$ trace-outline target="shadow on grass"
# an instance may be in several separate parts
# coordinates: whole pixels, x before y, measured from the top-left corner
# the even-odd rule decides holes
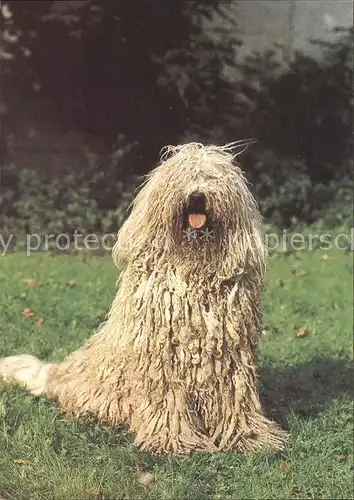
[[[282,425],[286,425],[286,417],[290,410],[299,416],[308,417],[313,416],[321,412],[332,399],[341,395],[348,394],[354,398],[354,367],[351,362],[338,359],[327,359],[315,358],[310,362],[290,367],[278,368],[262,366],[260,372],[262,403],[267,415],[273,418]]]

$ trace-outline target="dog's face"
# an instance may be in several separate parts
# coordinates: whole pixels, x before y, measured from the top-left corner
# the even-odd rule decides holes
[[[236,248],[241,260],[245,260],[248,251],[255,253],[263,251],[259,231],[259,215],[257,206],[239,166],[234,164],[233,156],[227,148],[208,146],[192,143],[172,149],[172,156],[163,158],[162,162],[150,175],[134,201],[132,213],[120,231],[115,254],[118,260],[133,258],[133,255],[144,255],[153,249],[155,253],[163,253],[173,260],[189,262],[200,260],[214,261],[230,259]]]
[[[162,220],[158,221],[158,226],[165,234],[170,233],[176,245],[180,245],[185,249],[191,248],[194,252],[208,246],[211,250],[220,251],[221,246],[225,245],[232,236],[242,228],[246,228],[250,221],[255,221],[259,216],[256,204],[248,188],[247,182],[238,166],[232,163],[229,157],[215,154],[215,151],[205,150],[204,157],[195,156],[173,168],[167,162],[159,167],[158,181],[165,185],[162,196],[165,215]],[[149,182],[154,182],[155,171]],[[150,200],[154,198],[154,191],[152,191]]]
[[[217,211],[217,200],[219,196],[218,190],[210,182],[210,187],[204,178],[200,183],[196,182],[194,186],[192,185],[183,196],[181,202],[175,206],[172,222],[172,233],[177,244],[183,244],[188,247],[212,246],[216,238],[219,240],[225,236],[224,232],[229,228],[226,227],[227,217],[223,218],[218,216]],[[226,214],[230,207],[226,206],[223,207],[223,213]],[[225,187],[220,189],[225,191]]]

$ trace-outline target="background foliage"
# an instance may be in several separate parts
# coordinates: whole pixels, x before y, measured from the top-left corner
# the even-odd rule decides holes
[[[206,3],[201,1],[169,2],[154,0],[137,4],[132,2],[102,2],[87,0],[75,2],[59,1],[38,2],[8,1],[3,3],[0,51],[2,78],[0,97],[1,131],[0,223],[5,230],[70,232],[77,227],[84,231],[116,230],[124,218],[138,176],[147,172],[156,162],[160,148],[166,144],[192,139],[220,143],[246,137],[256,137],[259,143],[245,154],[242,161],[264,214],[278,225],[287,226],[323,218],[335,198],[339,203],[336,217],[348,217],[341,213],[350,202],[352,141],[352,30],[338,30],[333,42],[314,41],[325,49],[321,61],[298,52],[288,64],[280,60],[277,50],[256,53],[240,62],[238,55],[237,25],[221,29],[212,37],[204,27],[205,23],[227,16],[228,0]],[[23,166],[12,162],[10,136],[16,133],[23,119],[37,114],[44,120],[53,115],[63,132],[79,132],[92,150],[89,137],[104,136],[106,151],[83,169],[75,169],[68,165],[66,171],[50,177],[44,172],[23,170]],[[230,70],[237,78],[229,78]]]

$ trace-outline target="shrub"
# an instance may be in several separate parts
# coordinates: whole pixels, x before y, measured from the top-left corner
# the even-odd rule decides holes
[[[333,42],[313,41],[324,46],[323,59],[315,59],[300,52],[296,53],[294,59],[286,66],[280,64],[275,51],[267,51],[262,55],[256,54],[248,58],[241,67],[243,71],[243,81],[241,87],[242,100],[249,102],[246,124],[249,133],[259,139],[264,147],[274,152],[278,157],[299,159],[306,164],[311,179],[322,182],[326,182],[350,173],[342,167],[348,167],[347,161],[352,155],[352,61],[353,29],[337,30],[336,37]]]
[[[124,220],[136,182],[135,176],[129,175],[120,182],[120,163],[130,146],[118,149],[111,157],[110,165],[92,165],[85,170],[67,173],[60,178],[56,178],[46,181],[35,171],[30,169],[23,169],[17,173],[13,166],[4,167],[2,176],[3,180],[0,196],[0,202],[1,216],[0,221],[3,234],[16,231],[28,233],[50,233],[57,234],[62,233],[71,234],[75,229],[84,234],[92,232],[116,232]]]
[[[276,50],[267,51],[263,54],[254,54],[240,65],[243,75],[237,97],[244,109],[243,136],[247,135],[258,139],[260,146],[250,149],[245,156],[245,165],[261,205],[264,215],[273,219],[278,225],[287,226],[294,221],[309,223],[324,216],[326,209],[342,188],[353,186],[350,180],[352,173],[352,63],[353,29],[336,29],[334,38],[332,42],[312,41],[324,47],[323,59],[314,59],[300,52],[296,53],[293,61],[285,65],[279,61]]]

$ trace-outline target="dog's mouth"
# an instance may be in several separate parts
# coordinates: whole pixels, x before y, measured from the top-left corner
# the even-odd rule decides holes
[[[206,197],[202,192],[196,191],[190,195],[188,199],[185,207],[184,220],[184,230],[188,232],[193,234],[195,237],[203,235],[210,225],[210,218],[208,214],[207,207],[207,202]]]

